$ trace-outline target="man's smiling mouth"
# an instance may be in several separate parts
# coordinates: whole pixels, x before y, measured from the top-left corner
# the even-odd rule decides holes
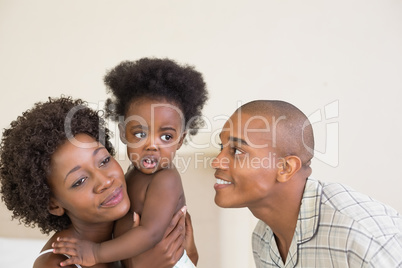
[[[217,178],[216,181],[217,184],[232,184],[232,182],[227,181]]]

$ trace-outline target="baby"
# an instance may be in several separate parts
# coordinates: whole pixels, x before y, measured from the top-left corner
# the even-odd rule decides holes
[[[115,228],[115,239],[98,244],[89,241],[79,240],[72,238],[60,237],[54,246],[57,253],[70,254],[71,258],[61,263],[62,266],[74,264],[80,264],[85,266],[125,259],[125,265],[131,268],[130,258],[139,254],[151,248],[160,241],[169,224],[172,217],[185,203],[185,198],[180,176],[173,163],[174,155],[183,143],[187,135],[194,135],[202,124],[201,111],[207,99],[206,87],[201,74],[189,66],[181,66],[169,59],[153,59],[146,58],[133,62],[123,62],[108,72],[104,81],[114,96],[114,100],[109,99],[106,106],[108,116],[119,121],[120,138],[127,146],[127,153],[132,163],[132,167],[126,175],[128,193],[131,201],[131,208],[129,213],[122,219],[117,222]],[[175,267],[194,267],[194,265],[185,253]],[[141,214],[141,224],[136,228],[132,228],[133,212]]]

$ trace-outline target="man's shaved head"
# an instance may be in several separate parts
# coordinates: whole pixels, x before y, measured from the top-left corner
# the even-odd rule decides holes
[[[284,101],[272,100],[257,100],[245,104],[237,109],[235,113],[239,112],[253,116],[264,116],[272,124],[276,124],[275,133],[271,133],[276,136],[276,145],[274,145],[281,157],[292,155],[298,156],[301,159],[303,166],[309,166],[314,153],[314,139],[312,127],[306,115],[293,105]]]

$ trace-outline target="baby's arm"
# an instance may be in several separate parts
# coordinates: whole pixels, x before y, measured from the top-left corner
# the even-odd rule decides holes
[[[61,266],[66,266],[76,264],[87,266],[92,266],[98,263],[95,257],[96,248],[101,245],[87,240],[80,240],[75,238],[65,237],[58,237],[57,240],[58,242],[53,243],[52,246],[54,248],[53,252],[59,254],[66,254],[72,257],[60,263]]]
[[[154,267],[163,268],[170,268],[174,266],[179,260],[182,257],[184,249],[185,227],[185,214],[187,215],[185,211],[185,206],[180,210],[179,210],[171,220],[169,226],[164,235],[164,238],[154,247],[149,250],[128,260],[128,262],[123,262],[127,267],[144,268]]]
[[[151,248],[160,242],[177,208],[179,198],[183,193],[180,176],[176,170],[166,169],[155,173],[151,183],[149,184],[144,205],[140,226],[131,229],[121,236],[109,241],[97,244],[91,242],[74,239],[67,239],[63,238],[61,242],[55,243],[55,249],[57,246],[57,253],[71,254],[72,258],[65,261],[64,264],[80,264],[86,266],[90,266],[99,263],[107,263],[130,258],[139,254]]]

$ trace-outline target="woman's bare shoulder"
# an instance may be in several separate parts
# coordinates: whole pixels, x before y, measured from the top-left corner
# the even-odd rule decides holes
[[[55,254],[51,251],[52,249],[52,243],[55,242],[60,233],[56,233],[46,242],[38,256],[33,265],[33,268],[58,267],[61,261],[65,260],[67,258],[63,255],[57,254]]]
[[[68,258],[67,256],[60,254],[54,254],[52,251],[52,243],[56,241],[58,236],[74,236],[74,231],[73,233],[71,229],[67,229],[56,233],[51,237],[49,239],[42,248],[41,253],[38,253],[38,257],[33,264],[33,268],[51,268],[60,267],[60,263]],[[98,264],[91,267],[96,268],[125,268],[120,262],[113,262],[115,263],[103,264]],[[72,265],[67,268],[78,268],[74,265]]]
[[[55,254],[51,252],[47,252],[37,258],[34,263],[33,268],[45,268],[49,267],[50,268],[59,267],[61,262],[67,258],[66,256],[58,254]]]

